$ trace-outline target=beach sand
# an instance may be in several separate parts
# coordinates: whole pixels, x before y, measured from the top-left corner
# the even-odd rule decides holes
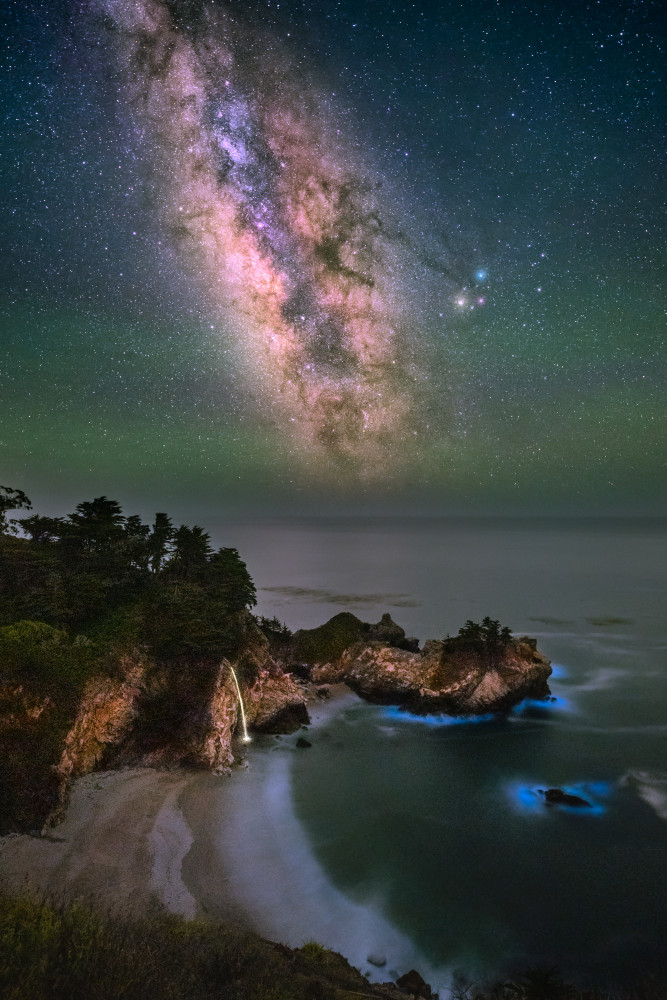
[[[146,768],[94,773],[77,780],[73,786],[69,805],[63,821],[44,836],[12,835],[0,839],[0,881],[9,893],[25,891],[60,900],[80,900],[112,912],[140,915],[160,904],[187,917],[195,916],[196,904],[180,878],[181,861],[191,846],[192,837],[180,810],[179,799],[189,785],[195,784],[201,776],[179,772],[160,772]]]
[[[11,893],[24,891],[63,901],[80,900],[108,912],[136,916],[164,909],[187,918],[210,917],[256,930],[264,937],[296,947],[313,939],[344,954],[352,963],[375,979],[394,978],[415,964],[415,946],[382,916],[381,900],[350,900],[332,885],[317,860],[294,813],[291,791],[291,755],[311,751],[296,749],[298,733],[283,737],[259,736],[249,748],[240,743],[238,752],[247,754],[228,776],[182,770],[165,772],[144,768],[90,774],[75,781],[65,819],[44,836],[13,835],[0,839],[0,883]],[[345,688],[327,701],[310,705],[314,736],[319,725],[357,698]],[[386,956],[386,965],[381,971],[366,961],[369,954]]]
[[[254,878],[253,844],[245,844],[251,852],[247,871],[230,871],[230,865],[238,866],[238,856],[225,850],[228,838],[240,836],[238,809],[248,810],[248,822],[243,822],[243,835],[253,841],[253,826],[260,832],[254,855],[262,843],[261,826],[251,818],[261,774],[243,773],[243,763],[230,777],[195,771],[161,771],[145,768],[92,773],[74,781],[65,818],[43,836],[14,834],[0,838],[0,883],[11,893],[24,891],[60,900],[84,900],[93,906],[138,916],[157,906],[189,919],[209,915],[250,926],[257,922],[241,900],[245,894],[242,886]],[[342,697],[353,697],[341,684],[330,701],[312,703],[314,722],[335,712]]]

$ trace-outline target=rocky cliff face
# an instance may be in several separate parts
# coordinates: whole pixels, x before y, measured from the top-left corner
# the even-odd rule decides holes
[[[96,769],[129,766],[175,767],[185,765],[224,773],[234,761],[233,745],[240,723],[239,698],[232,671],[239,677],[248,724],[254,730],[268,732],[290,732],[309,721],[304,694],[291,675],[284,673],[271,658],[268,642],[251,617],[247,616],[244,641],[239,656],[233,661],[223,660],[218,664],[193,664],[170,668],[127,656],[118,665],[114,677],[95,677],[87,684],[73,725],[65,737],[61,757],[54,770],[59,789],[58,802],[48,821],[54,823],[62,813],[71,779]]]
[[[338,657],[311,665],[311,679],[317,683],[344,682],[362,697],[372,701],[400,705],[417,714],[440,713],[455,715],[470,715],[505,711],[526,698],[544,698],[550,695],[547,679],[551,672],[550,662],[537,650],[535,640],[522,637],[511,641],[491,653],[469,649],[449,650],[443,641],[430,640],[420,653],[381,641],[358,641],[349,646]],[[382,622],[369,628],[379,630],[382,625],[389,626],[384,617]],[[407,644],[403,637],[397,636],[401,645]]]
[[[417,640],[406,639],[404,631],[385,614],[377,624],[366,624],[347,612],[336,616],[320,628],[296,633],[292,641],[273,647],[247,612],[239,623],[242,636],[238,654],[232,661],[159,664],[128,655],[117,664],[113,676],[97,676],[89,681],[81,698],[75,720],[59,731],[51,726],[50,762],[24,769],[41,805],[33,811],[44,816],[50,810],[50,824],[62,815],[71,779],[97,769],[110,769],[124,766],[191,767],[223,772],[230,768],[240,731],[239,697],[233,670],[238,678],[249,730],[273,733],[292,732],[308,722],[306,677],[316,684],[342,681],[367,700],[400,705],[413,712],[461,715],[505,711],[526,697],[548,697],[549,662],[537,651],[535,641],[523,636],[491,652],[451,648],[451,643],[429,641],[419,652]],[[49,698],[34,700],[21,689],[4,688],[4,742],[22,734],[26,737],[26,761],[31,742],[41,746],[38,728],[53,708]]]

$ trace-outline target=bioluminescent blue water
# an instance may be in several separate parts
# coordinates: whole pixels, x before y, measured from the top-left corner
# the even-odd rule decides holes
[[[414,714],[404,710],[398,706],[390,706],[384,709],[384,714],[387,719],[392,719],[407,723],[413,723],[424,726],[435,727],[461,725],[469,726],[496,720],[496,716],[492,714],[487,714],[468,716],[449,716],[440,714],[426,715]]]
[[[259,588],[261,614],[276,615],[293,627],[313,627],[345,608],[372,622],[387,610],[410,634],[425,639],[454,634],[467,618],[480,621],[486,614],[538,640],[538,646],[556,665],[550,682],[555,701],[525,701],[505,717],[469,719],[426,718],[353,699],[310,732],[311,750],[297,752],[284,741],[279,752],[289,754],[290,808],[322,876],[320,906],[326,910],[326,887],[390,926],[414,947],[413,962],[440,971],[439,987],[453,979],[495,977],[520,968],[557,964],[566,975],[628,983],[650,971],[667,974],[665,859],[667,855],[667,696],[665,596],[667,550],[665,524],[634,521],[541,522],[359,521],[340,519],[251,526],[235,537]],[[590,801],[590,809],[546,804],[538,790],[557,787]]]
[[[552,810],[559,810],[586,818],[603,815],[607,810],[606,800],[611,796],[614,787],[611,782],[599,781],[582,781],[577,783],[568,783],[560,786],[563,792],[583,799],[589,805],[583,806],[564,804],[550,804],[545,801],[544,793],[545,789],[534,785],[513,784],[508,789],[508,794],[514,803],[523,811],[546,820]]]

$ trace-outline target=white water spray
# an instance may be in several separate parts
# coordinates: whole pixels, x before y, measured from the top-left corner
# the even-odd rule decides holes
[[[243,700],[238,679],[233,667],[230,664],[230,668],[234,681],[238,695],[241,713],[243,732],[243,742],[251,742],[251,738],[248,733],[247,724]]]

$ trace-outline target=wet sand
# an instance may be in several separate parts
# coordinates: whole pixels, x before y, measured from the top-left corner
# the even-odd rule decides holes
[[[382,917],[380,901],[352,901],[333,887],[317,861],[293,810],[291,791],[291,763],[293,755],[311,751],[296,748],[298,733],[282,737],[258,736],[249,747],[237,746],[238,754],[246,754],[228,777],[199,772],[135,769],[91,774],[75,782],[65,819],[44,837],[15,835],[0,839],[0,882],[11,892],[25,891],[61,900],[82,900],[105,911],[137,916],[164,909],[188,919],[208,916],[254,929],[267,938],[297,947],[311,939],[336,949],[374,979],[394,978],[415,963],[414,945]],[[311,703],[312,735],[316,740],[318,726],[357,698],[345,688],[334,691],[331,700]],[[366,962],[368,954],[387,956],[382,971]]]
[[[180,772],[160,772],[150,769],[129,769],[123,771],[94,773],[79,779],[73,786],[70,803],[63,821],[44,836],[12,835],[0,839],[0,881],[9,892],[25,891],[60,900],[82,900],[105,910],[140,916],[159,904],[185,916],[194,916],[196,907],[180,876],[180,863],[191,842],[191,835],[182,817],[178,800],[186,788],[201,776]]]
[[[44,836],[10,835],[0,839],[0,883],[11,893],[24,891],[61,900],[82,900],[106,910],[139,916],[157,907],[187,918],[209,915],[250,926],[258,923],[241,901],[245,894],[241,886],[253,881],[262,839],[260,835],[253,848],[254,830],[262,826],[252,819],[258,801],[257,784],[264,780],[264,770],[240,765],[230,777],[182,770],[166,772],[147,768],[92,773],[75,781],[64,820]],[[241,823],[249,852],[247,871],[239,871],[239,856],[226,850],[227,839],[240,836],[238,810],[248,809],[248,822]],[[312,704],[313,720],[336,711],[340,693],[329,702]],[[272,737],[263,737],[265,746],[279,743]]]

